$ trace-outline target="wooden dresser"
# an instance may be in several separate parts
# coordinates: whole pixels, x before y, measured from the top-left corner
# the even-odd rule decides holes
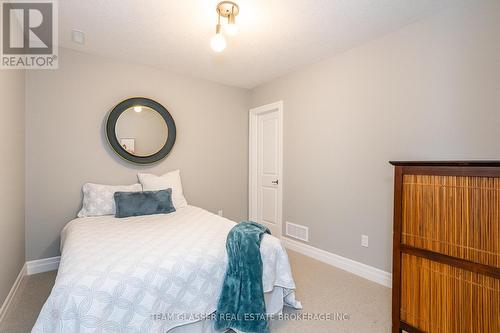
[[[394,203],[392,332],[467,333],[500,333],[500,161],[458,162],[391,162],[395,167]]]

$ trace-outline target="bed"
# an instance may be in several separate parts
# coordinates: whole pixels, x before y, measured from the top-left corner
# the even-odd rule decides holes
[[[112,216],[78,218],[68,223],[62,231],[60,266],[54,286],[40,313],[32,332],[129,332],[210,333],[214,331],[210,315],[215,311],[227,264],[227,256],[225,246],[227,234],[236,223],[195,206],[179,208],[175,213],[124,218],[119,219]],[[285,305],[300,309],[300,303],[295,300],[295,286],[286,252],[276,237],[265,234],[261,243],[261,255],[263,263],[263,281],[267,313],[279,313]]]

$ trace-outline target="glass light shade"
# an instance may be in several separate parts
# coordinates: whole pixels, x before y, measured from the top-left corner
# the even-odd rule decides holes
[[[218,33],[212,37],[210,42],[212,50],[216,52],[222,52],[226,47],[226,40],[224,36],[220,33]]]
[[[138,113],[142,111],[142,107],[140,106],[135,106],[134,109],[134,111]]]
[[[238,34],[238,26],[234,23],[230,23],[226,25],[225,24],[224,31],[230,36],[234,36]]]

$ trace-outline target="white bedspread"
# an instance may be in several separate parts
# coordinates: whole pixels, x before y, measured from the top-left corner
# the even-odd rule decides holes
[[[157,215],[117,219],[111,216],[74,219],[62,231],[61,261],[55,285],[38,318],[32,332],[159,332],[164,333],[177,326],[197,321],[197,317],[187,315],[208,315],[215,311],[227,264],[227,256],[225,247],[227,234],[235,223],[197,207],[189,206],[167,215]],[[293,291],[295,287],[286,253],[278,239],[269,235],[264,235],[261,245],[264,291],[269,292],[276,286],[285,288],[285,295],[289,305],[299,307],[300,303],[295,303]],[[154,320],[153,315],[177,314],[167,320]]]

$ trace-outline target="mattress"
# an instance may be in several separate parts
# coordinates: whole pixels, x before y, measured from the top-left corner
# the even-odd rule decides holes
[[[119,219],[109,216],[75,219],[67,224],[61,233],[61,262],[54,286],[31,332],[169,332],[173,333],[190,332],[212,332],[210,316],[216,308],[227,264],[227,256],[225,247],[227,234],[236,223],[195,206],[188,206],[173,213]],[[300,303],[295,300],[295,286],[286,252],[278,238],[267,234],[262,237],[261,253],[263,264],[263,282],[268,312],[279,312],[284,305],[300,308]]]

